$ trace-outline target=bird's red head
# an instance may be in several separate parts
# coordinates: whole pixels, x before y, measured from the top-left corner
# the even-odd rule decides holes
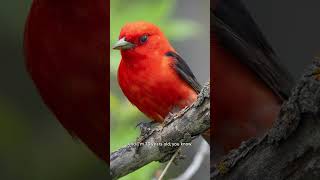
[[[122,57],[144,57],[147,55],[153,56],[152,55],[164,54],[169,51],[175,51],[170,44],[167,39],[161,31],[157,26],[151,23],[141,21],[137,21],[139,22],[128,23],[123,26],[120,33],[118,42],[116,42],[113,48],[121,51]]]

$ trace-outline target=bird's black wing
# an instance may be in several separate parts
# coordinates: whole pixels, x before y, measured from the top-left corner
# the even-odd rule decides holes
[[[181,78],[191,87],[198,93],[200,93],[202,87],[201,86],[194,75],[191,70],[187,64],[177,53],[170,51],[165,54],[165,55],[169,57],[172,57],[174,61],[173,66],[173,67]]]
[[[293,84],[293,80],[287,71],[282,66],[278,64],[278,59],[270,45],[268,44],[263,35],[243,4],[242,4],[241,0],[217,0],[211,8],[211,31],[212,35],[215,35],[220,45],[236,56],[241,62],[249,67],[261,79],[282,99],[287,99],[290,93],[291,88]]]

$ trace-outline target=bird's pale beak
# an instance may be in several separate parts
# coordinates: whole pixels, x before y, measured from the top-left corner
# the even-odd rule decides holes
[[[118,50],[123,50],[130,49],[136,46],[134,44],[129,42],[125,40],[125,37],[123,37],[114,44],[113,49]]]

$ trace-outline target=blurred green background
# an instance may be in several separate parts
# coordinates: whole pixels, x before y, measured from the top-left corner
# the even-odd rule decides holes
[[[136,1],[122,0],[111,0],[110,28],[110,47],[117,41],[122,26],[126,23],[140,20],[151,22],[159,26],[178,52],[183,56],[202,84],[209,78],[209,22],[209,0],[203,0],[198,2],[183,0],[179,1],[171,0],[161,0],[157,1],[141,0]],[[110,150],[112,152],[134,141],[140,132],[139,128],[135,128],[136,124],[142,121],[148,121],[148,119],[134,106],[125,98],[120,89],[117,80],[117,70],[121,57],[119,51],[115,51],[110,48],[110,71],[111,78],[110,85],[111,89],[110,94],[111,122],[111,139]],[[133,180],[152,179],[156,173],[163,169],[163,166],[159,163],[154,162],[142,168],[137,171],[126,176],[121,179]],[[192,150],[189,150],[187,159],[177,167],[173,166],[175,173],[169,173],[167,177],[173,177],[184,171],[188,161],[192,159],[193,155]],[[208,179],[209,171],[208,168],[204,176],[198,176],[197,179]],[[185,15],[187,12],[188,16]]]

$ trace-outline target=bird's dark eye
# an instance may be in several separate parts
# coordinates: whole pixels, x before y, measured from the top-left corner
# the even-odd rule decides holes
[[[141,43],[145,43],[148,39],[148,35],[144,35],[140,37],[140,41]]]

